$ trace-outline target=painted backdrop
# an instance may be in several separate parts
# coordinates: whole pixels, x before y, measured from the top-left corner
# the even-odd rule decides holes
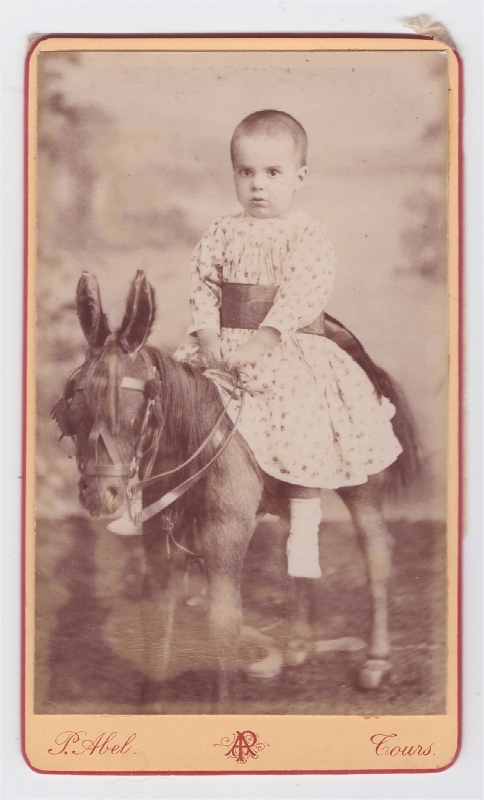
[[[38,276],[38,515],[51,517],[79,511],[76,496],[77,473],[70,441],[58,443],[49,412],[70,372],[83,361],[84,342],[72,303],[80,272],[87,269],[98,275],[104,306],[113,325],[120,320],[129,283],[136,269],[144,269],[157,291],[158,316],[151,343],[173,349],[183,338],[189,322],[189,257],[193,248],[214,217],[239,210],[232,184],[229,143],[234,126],[247,114],[266,107],[287,111],[300,121],[309,133],[309,181],[296,200],[301,208],[326,223],[338,257],[336,286],[327,308],[360,338],[374,359],[404,386],[419,424],[427,477],[404,504],[388,510],[393,516],[445,519],[446,389],[446,244],[447,88],[445,53],[388,52],[328,53],[102,53],[40,54]],[[334,493],[326,492],[326,516],[347,515]]]

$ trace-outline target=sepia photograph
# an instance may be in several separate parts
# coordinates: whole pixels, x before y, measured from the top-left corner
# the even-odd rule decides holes
[[[31,566],[29,697],[33,716],[230,716],[217,741],[230,762],[253,760],[270,743],[259,740],[253,721],[262,717],[381,718],[444,717],[455,710],[455,645],[448,635],[458,612],[448,587],[456,568],[458,475],[455,414],[457,310],[448,305],[458,270],[448,242],[459,221],[449,185],[449,48],[413,38],[409,47],[300,46],[218,47],[216,38],[204,50],[138,40],[136,46],[40,41],[31,58],[35,162],[28,185],[36,210],[29,222],[30,398],[36,439],[30,450],[35,476],[30,485],[32,528],[26,527]],[[87,724],[78,722],[48,743],[59,753],[81,740]],[[433,753],[425,735],[419,742],[395,740],[399,754],[422,757]],[[372,733],[373,755],[386,746],[385,728]]]

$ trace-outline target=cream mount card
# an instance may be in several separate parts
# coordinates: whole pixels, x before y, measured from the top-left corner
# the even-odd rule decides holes
[[[26,394],[24,747],[27,761],[35,770],[64,773],[233,773],[431,771],[453,763],[459,742],[460,364],[460,219],[459,196],[460,96],[459,59],[449,46],[421,37],[58,37],[44,37],[31,48],[27,68]],[[292,508],[320,505],[319,560],[307,541],[296,540],[296,567],[285,540],[294,540]],[[200,315],[218,313],[222,326],[220,359],[200,358]],[[230,369],[230,354],[249,342],[265,327],[282,337],[256,358]],[[323,276],[335,271],[334,289]],[[250,114],[273,111],[243,124]]]

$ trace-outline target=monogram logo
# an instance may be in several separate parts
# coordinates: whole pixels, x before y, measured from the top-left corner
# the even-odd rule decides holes
[[[259,741],[257,733],[247,730],[242,732],[237,731],[231,736],[223,737],[220,742],[213,745],[214,747],[219,746],[227,748],[226,757],[235,759],[237,763],[245,764],[249,758],[257,759],[260,753],[268,744]]]

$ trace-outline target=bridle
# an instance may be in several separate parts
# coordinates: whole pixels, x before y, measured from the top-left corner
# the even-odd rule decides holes
[[[147,354],[141,351],[141,356],[149,370],[153,372],[153,378],[145,381],[137,378],[125,376],[121,379],[120,388],[138,391],[145,395],[146,400],[140,432],[131,461],[123,464],[115,439],[104,422],[95,419],[89,433],[88,440],[94,450],[95,455],[94,464],[91,460],[86,464],[78,453],[77,462],[80,475],[103,477],[130,478],[138,472],[141,459],[143,454],[142,450],[150,417],[155,400],[160,393],[159,380],[156,376],[156,368],[151,362]],[[52,415],[58,423],[63,435],[73,436],[77,433],[64,423],[68,418],[65,408],[67,395],[70,399],[76,391],[85,394],[89,382],[90,374],[80,381],[75,381],[80,368],[71,375],[67,382],[62,400],[63,405],[59,414],[58,404],[54,408]],[[97,457],[99,440],[103,443],[111,460],[111,464],[99,464]]]
[[[131,520],[135,525],[139,525],[160,513],[191,488],[213,464],[220,456],[235,435],[244,404],[244,389],[236,377],[231,395],[208,435],[194,453],[185,461],[173,469],[151,476],[151,472],[157,452],[153,452],[143,480],[139,479],[140,464],[144,454],[144,444],[151,414],[155,403],[161,392],[161,383],[157,369],[143,350],[139,352],[153,373],[153,378],[145,381],[127,376],[122,378],[119,388],[142,392],[146,399],[140,431],[130,463],[123,463],[115,440],[104,422],[95,420],[89,434],[88,441],[92,444],[96,459],[86,465],[78,453],[77,461],[80,474],[87,476],[125,478],[125,493]],[[173,475],[189,465],[204,451],[211,442],[215,443],[216,449],[210,460],[190,477],[183,481],[149,506],[136,511],[136,495],[143,489],[153,485],[167,476]],[[77,369],[67,382],[60,409],[57,403],[52,413],[61,428],[62,435],[75,437],[75,431],[71,431],[66,423],[68,418],[65,409],[65,398],[68,386],[72,386],[72,394],[77,391],[85,392],[88,380],[74,383]],[[228,415],[228,407],[239,393],[241,398],[240,406],[230,432],[225,437],[220,428],[224,420]],[[98,443],[102,440],[112,464],[97,464]],[[162,421],[160,435],[165,425]],[[222,373],[226,381],[228,374]]]

